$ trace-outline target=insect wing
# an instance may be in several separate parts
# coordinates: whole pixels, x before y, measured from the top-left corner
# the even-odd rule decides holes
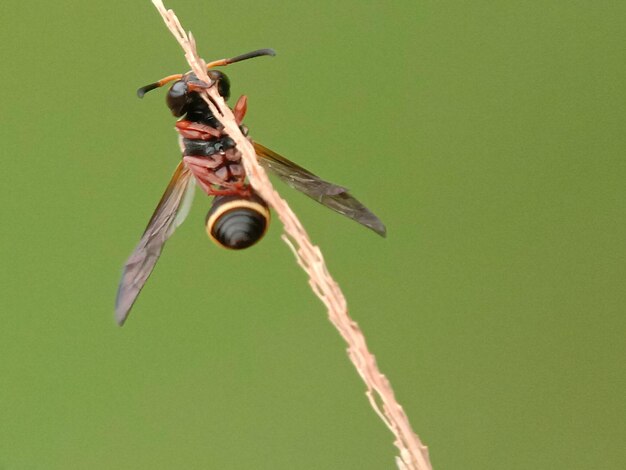
[[[323,180],[309,171],[260,144],[254,142],[254,147],[260,164],[270,171],[275,174],[289,186],[301,192],[325,206],[367,227],[382,236],[386,237],[386,228],[382,222],[360,202],[349,193],[347,188],[336,185]]]
[[[168,186],[152,216],[146,228],[140,241],[125,264],[116,299],[116,321],[121,326],[125,321],[136,299],[151,273],[160,255],[166,241],[183,221],[189,211],[194,192],[195,186],[191,171],[181,161],[174,173]]]

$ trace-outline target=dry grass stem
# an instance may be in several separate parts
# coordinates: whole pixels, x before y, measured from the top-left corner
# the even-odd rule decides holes
[[[402,408],[396,400],[394,393],[388,380],[379,370],[374,357],[368,350],[364,336],[357,324],[348,316],[346,300],[341,290],[328,271],[320,249],[312,244],[306,232],[298,219],[288,205],[274,189],[266,173],[257,161],[255,152],[251,143],[241,132],[237,125],[232,112],[213,86],[203,96],[209,105],[211,110],[240,150],[245,170],[251,185],[274,210],[284,226],[283,238],[295,255],[298,263],[309,276],[309,283],[313,291],[327,307],[330,321],[337,329],[348,345],[348,355],[367,387],[366,394],[372,407],[395,436],[394,443],[401,454],[396,458],[397,468],[411,470],[427,470],[432,468],[429,459],[427,449],[413,431]],[[152,0],[170,30],[182,47],[191,69],[199,79],[209,83],[205,63],[197,54],[193,35],[186,33],[172,10],[166,10],[161,0]]]

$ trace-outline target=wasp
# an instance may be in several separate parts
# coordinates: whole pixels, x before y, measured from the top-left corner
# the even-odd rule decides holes
[[[230,96],[230,81],[224,73],[214,68],[261,56],[275,56],[273,49],[261,49],[234,57],[207,63],[207,72],[211,82],[205,84],[193,72],[171,75],[138,89],[137,93],[140,98],[150,91],[172,82],[166,97],[166,103],[173,115],[179,119],[174,126],[182,139],[184,149],[182,157],[138,244],[126,262],[116,298],[116,320],[120,326],[124,323],[138,295],[152,272],[166,242],[188,214],[197,184],[213,201],[205,220],[206,232],[211,240],[222,247],[237,250],[252,246],[264,236],[270,221],[270,213],[267,203],[258,195],[247,181],[240,153],[231,137],[226,134],[200,93],[210,87],[216,87],[219,94],[227,101]],[[325,206],[365,226],[384,237],[387,230],[381,221],[343,187],[327,182],[300,166],[262,145],[251,140],[260,164],[287,184]],[[236,121],[244,135],[248,138],[248,129],[242,124],[247,108],[247,97],[243,94],[232,109]]]

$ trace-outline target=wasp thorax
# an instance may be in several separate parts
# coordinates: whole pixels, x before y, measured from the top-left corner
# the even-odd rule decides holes
[[[243,197],[239,195],[233,196],[216,196],[206,218],[206,230],[209,238],[222,247],[233,249],[242,249],[252,246],[262,238],[268,228],[270,217],[270,213],[266,203],[262,199],[255,195],[248,197]]]

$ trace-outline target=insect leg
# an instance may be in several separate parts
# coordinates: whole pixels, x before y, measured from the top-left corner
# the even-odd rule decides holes
[[[240,126],[247,111],[247,96],[242,94],[236,103],[233,111],[237,125],[238,124]]]
[[[207,125],[185,120],[181,120],[176,123],[175,127],[181,136],[188,139],[201,140],[209,140],[213,138],[222,136],[222,132],[219,130]]]

